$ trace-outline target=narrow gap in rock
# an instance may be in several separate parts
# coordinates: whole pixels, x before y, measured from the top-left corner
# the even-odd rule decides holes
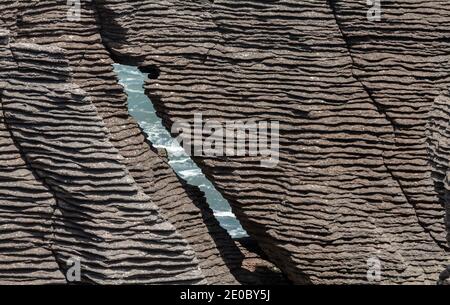
[[[167,150],[169,159],[169,164],[178,175],[192,185],[197,186],[204,192],[208,203],[222,227],[226,229],[233,238],[247,237],[247,234],[233,213],[229,204],[204,175],[200,169],[184,151],[177,141],[173,138],[163,125],[160,118],[156,114],[155,110],[152,103],[145,93],[143,86],[145,81],[149,76],[145,73],[141,72],[137,67],[118,64],[114,64],[114,69],[118,75],[120,84],[124,87],[128,97],[128,106],[130,114],[134,117],[141,127],[147,134],[150,142],[157,148],[163,148]]]

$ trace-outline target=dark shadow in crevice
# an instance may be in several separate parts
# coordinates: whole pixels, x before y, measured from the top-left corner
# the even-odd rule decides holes
[[[219,252],[223,260],[237,280],[243,284],[253,285],[264,284],[289,284],[290,282],[280,271],[273,268],[262,266],[256,266],[252,271],[242,267],[247,258],[242,250],[247,249],[250,253],[256,251],[259,260],[267,262],[266,266],[272,265],[267,258],[261,258],[262,253],[256,241],[248,239],[244,248],[238,246],[228,233],[220,224],[207,202],[203,192],[196,186],[190,185],[173,171],[186,193],[198,209],[210,235],[214,241]],[[122,54],[117,51],[121,48],[120,41],[127,41],[127,29],[122,28],[115,20],[114,16],[119,14],[105,6],[103,0],[94,0],[93,3],[97,22],[105,49],[109,52],[111,58],[115,63],[137,67],[142,73],[148,73],[148,78],[154,80],[159,78],[161,74],[161,70],[159,66],[146,63],[146,55],[143,51],[140,55],[135,53]],[[159,97],[154,95],[146,89],[145,93],[152,103],[165,128],[170,131],[170,119],[162,110],[159,106],[161,105]],[[161,152],[156,149],[146,135],[145,140],[149,147],[170,167],[168,160],[160,155]],[[194,161],[198,166],[202,163],[194,157]],[[139,128],[145,136],[146,133],[138,123]],[[207,177],[210,182],[217,188],[216,184]],[[109,31],[104,31],[106,27]],[[184,233],[180,229],[179,233]]]
[[[225,229],[220,224],[206,201],[204,194],[198,187],[187,184],[182,178],[177,177],[185,189],[189,197],[199,210],[210,235],[216,244],[222,258],[232,274],[241,284],[248,285],[284,285],[291,284],[289,280],[276,268],[270,263],[268,258],[260,248],[257,242],[250,237],[233,240]],[[252,261],[256,262],[253,265]]]
[[[138,69],[143,73],[148,74],[148,78],[154,80],[155,80],[159,78],[161,72],[158,66],[153,64],[148,64],[150,65],[142,65],[138,66]]]

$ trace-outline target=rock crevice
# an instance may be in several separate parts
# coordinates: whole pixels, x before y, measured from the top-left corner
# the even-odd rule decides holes
[[[193,158],[232,205],[234,211],[249,234],[256,239],[267,255],[296,283],[367,283],[367,261],[379,258],[385,271],[382,281],[388,283],[435,283],[448,257],[443,226],[444,210],[436,204],[435,190],[428,185],[431,180],[424,175],[427,171],[427,158],[422,159],[421,139],[413,135],[406,136],[399,117],[392,117],[392,110],[378,96],[379,90],[360,73],[363,68],[372,66],[369,58],[362,62],[347,39],[357,42],[351,31],[359,27],[348,27],[348,16],[356,11],[358,16],[366,16],[367,7],[344,1],[335,4],[325,1],[283,1],[271,2],[249,1],[237,6],[231,1],[140,1],[98,0],[103,41],[117,58],[145,67],[154,66],[160,72],[158,79],[148,79],[146,90],[168,130],[178,120],[192,120],[194,113],[201,113],[206,120],[276,120],[280,122],[280,161],[277,167],[269,172],[259,167],[259,160],[247,157],[199,157]],[[402,86],[408,81],[388,74],[377,78],[383,80],[389,77]],[[390,44],[379,45],[378,50],[390,50]],[[341,9],[344,5],[354,8],[348,14]],[[415,108],[411,102],[406,107]]]

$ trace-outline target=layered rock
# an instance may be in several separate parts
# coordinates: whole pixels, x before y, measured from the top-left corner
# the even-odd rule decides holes
[[[296,283],[365,283],[373,261],[380,261],[383,283],[435,283],[448,260],[448,249],[445,243],[444,209],[431,175],[432,169],[426,143],[425,128],[432,100],[439,92],[439,83],[445,83],[448,62],[445,55],[447,28],[444,24],[437,33],[430,31],[430,23],[422,22],[422,17],[442,16],[446,21],[447,9],[442,1],[414,2],[412,7],[403,0],[396,5],[399,14],[405,8],[415,11],[396,23],[386,22],[385,33],[361,25],[368,9],[353,1],[296,1],[201,1],[151,1],[97,0],[96,4],[102,26],[103,41],[117,60],[138,65],[152,76],[145,88],[169,130],[176,121],[192,119],[195,113],[201,113],[205,120],[226,121],[253,120],[280,122],[280,160],[276,168],[268,169],[260,166],[261,158],[228,156],[222,157],[199,156],[194,159],[229,201],[245,228],[272,260]],[[432,50],[424,48],[422,35],[426,31],[429,43],[438,36]],[[352,36],[360,49],[354,49],[347,39]],[[409,30],[402,26],[402,21],[415,25]],[[384,34],[391,40],[376,39]],[[364,52],[368,46],[372,48],[368,54]],[[388,52],[398,53],[393,58]],[[438,77],[441,82],[430,81]]]
[[[442,90],[450,89],[450,56],[448,52],[450,32],[450,8],[445,1],[432,1],[425,3],[415,0],[397,0],[382,3],[380,10],[380,21],[368,20],[367,11],[372,8],[363,2],[351,1],[330,1],[353,62],[352,73],[361,83],[373,101],[393,127],[395,143],[392,151],[386,154],[386,164],[401,187],[408,202],[415,207],[420,224],[442,248],[448,249],[444,219],[443,199],[438,197],[443,187],[435,184],[432,177],[432,167],[427,150],[426,125],[430,118],[434,100]]]
[[[427,145],[431,163],[432,172],[431,176],[435,185],[435,187],[438,191],[438,195],[441,201],[445,204],[446,216],[446,222],[447,232],[450,232],[450,148],[450,97],[448,89],[445,93],[437,97],[434,102],[429,115],[429,121],[426,127]],[[449,235],[447,235],[447,240],[450,240]]]
[[[16,43],[5,46],[10,50],[4,60],[11,63],[9,71],[3,77],[1,97],[3,122],[13,143],[10,148],[21,152],[17,155],[18,171],[22,168],[23,181],[16,181],[14,187],[28,193],[28,197],[23,198],[17,194],[12,194],[10,210],[19,230],[23,225],[31,236],[41,241],[35,244],[29,236],[17,234],[10,242],[9,253],[18,261],[17,268],[9,268],[13,279],[1,278],[2,282],[45,283],[62,281],[70,266],[66,262],[79,260],[81,268],[81,281],[89,283],[182,283],[189,284],[205,282],[193,251],[187,243],[159,213],[157,206],[140,189],[122,162],[123,158],[109,140],[108,132],[91,101],[79,87],[72,82],[64,50],[53,46],[39,46],[34,44]],[[36,257],[28,259],[19,252],[29,243]],[[28,219],[13,213],[22,209]],[[2,200],[2,209],[9,206]],[[36,256],[43,256],[45,260],[39,261]],[[31,271],[41,269],[35,276]],[[45,276],[44,271],[53,272]],[[42,218],[36,218],[39,212]],[[20,264],[23,272],[18,270]]]
[[[218,223],[199,189],[188,185],[174,173],[163,156],[159,156],[157,152],[146,139],[144,134],[127,110],[127,98],[118,82],[112,67],[113,62],[102,43],[93,7],[91,1],[83,1],[79,20],[68,19],[68,10],[67,1],[34,1],[28,2],[0,0],[3,12],[0,22],[1,26],[10,30],[11,41],[64,48],[64,56],[70,69],[66,72],[74,85],[84,91],[85,102],[95,109],[100,124],[104,124],[106,132],[104,140],[113,145],[110,149],[115,149],[120,162],[136,184],[136,191],[157,206],[159,213],[173,225],[194,251],[203,276],[209,284],[234,284],[240,282],[250,283],[257,281],[251,273],[241,268],[245,256],[234,243],[228,234]],[[87,181],[80,181],[76,188],[66,189],[66,193],[83,196],[96,185],[91,183],[84,185]],[[75,251],[78,240],[74,239],[67,243],[67,249]],[[113,267],[103,280],[112,279],[117,275]],[[161,262],[148,257],[148,261],[142,258],[148,264]],[[104,250],[99,249],[97,252],[99,261]],[[35,147],[29,147],[29,153],[34,153]],[[65,157],[61,157],[57,165],[61,165]],[[85,167],[90,168],[96,164],[89,164]],[[56,164],[51,163],[48,167],[53,168]],[[129,278],[122,282],[133,282]],[[55,187],[61,181],[54,181]],[[22,142],[27,145],[25,137]],[[83,230],[81,223],[78,228]],[[70,120],[69,125],[75,123]],[[60,230],[64,229],[63,223]],[[173,281],[177,280],[175,275]]]
[[[137,65],[151,76],[145,87],[167,129],[180,120],[192,121],[194,114],[201,113],[204,119],[222,122],[248,120],[280,122],[280,157],[276,168],[261,167],[262,156],[195,156],[195,160],[231,204],[240,221],[270,259],[295,283],[365,283],[371,280],[383,283],[435,283],[449,261],[444,215],[449,193],[449,162],[448,33],[449,11],[447,3],[436,0],[427,2],[399,0],[383,4],[381,21],[367,21],[367,5],[353,1],[263,1],[195,0],[191,1],[115,0],[83,1],[79,20],[69,19],[67,1],[25,1],[1,0],[0,28],[10,31],[0,33],[0,160],[0,227],[5,234],[0,237],[0,282],[5,283],[64,283],[67,258],[81,257],[84,283],[255,283],[254,275],[268,277],[255,266],[273,267],[240,245],[236,245],[216,221],[201,192],[180,179],[147,140],[141,129],[128,113],[126,97],[113,70],[111,56],[117,61]]]
[[[0,227],[1,233],[0,238],[0,281],[5,284],[34,283],[38,284],[51,283],[65,283],[65,277],[60,270],[53,253],[52,244],[49,240],[52,235],[52,216],[56,202],[54,196],[37,178],[27,165],[14,141],[10,131],[5,124],[3,102],[0,114]],[[8,44],[8,32],[0,31],[0,95],[6,85],[3,81],[7,75],[15,70],[16,64],[13,59]]]

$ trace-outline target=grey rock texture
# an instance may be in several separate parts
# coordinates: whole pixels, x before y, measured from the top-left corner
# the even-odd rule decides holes
[[[442,248],[449,248],[445,238],[444,211],[442,207],[444,203],[442,196],[437,196],[443,192],[442,185],[435,185],[432,173],[426,135],[428,121],[449,120],[448,110],[442,109],[442,115],[439,120],[432,114],[434,101],[441,92],[450,88],[450,67],[449,42],[450,8],[445,1],[432,1],[425,3],[415,0],[388,1],[382,5],[382,18],[380,22],[368,21],[366,16],[367,6],[362,3],[345,1],[332,1],[337,20],[346,42],[353,62],[352,74],[359,80],[374,102],[393,127],[394,143],[391,151],[386,153],[386,165],[401,187],[405,197],[415,209],[421,225]]]
[[[170,167],[145,138],[144,134],[127,110],[127,98],[112,68],[113,62],[102,43],[92,1],[83,1],[80,21],[68,21],[66,1],[1,1],[0,28],[10,32],[3,35],[1,76],[2,84],[2,146],[5,161],[0,191],[5,193],[0,202],[0,206],[7,214],[0,220],[8,234],[3,237],[9,241],[0,254],[2,270],[12,278],[0,277],[0,283],[18,282],[23,283],[64,282],[65,262],[73,254],[82,258],[82,282],[97,283],[195,283],[224,284],[249,283],[256,280],[252,274],[241,267],[246,258],[224,229],[220,227],[199,189],[188,185],[173,172]],[[14,223],[26,238],[9,239],[16,231]],[[35,194],[36,198],[26,196],[27,192]],[[11,44],[6,43],[7,35]]]
[[[24,283],[64,283],[65,279],[58,266],[53,254],[51,243],[48,239],[52,236],[52,218],[54,207],[56,203],[54,197],[44,185],[38,181],[34,174],[27,165],[14,141],[10,131],[5,124],[3,102],[0,114],[0,228],[0,274],[1,282],[5,284]],[[0,62],[1,66],[0,73],[2,91],[6,84],[3,79],[16,68],[16,64],[13,60],[11,52],[8,46],[8,32],[1,30],[0,35]]]
[[[286,283],[278,268],[294,283],[331,284],[368,283],[375,262],[380,262],[380,277],[374,282],[391,284],[448,282],[448,248],[450,173],[450,151],[449,36],[450,10],[446,1],[396,0],[382,3],[381,21],[368,21],[366,1],[328,0],[233,1],[229,0],[90,0],[82,1],[80,20],[69,20],[67,1],[40,1],[0,0],[0,231],[0,283],[66,283],[67,259],[81,257],[83,283],[181,283],[185,284]],[[187,184],[172,171],[165,157],[154,149],[127,110],[127,98],[112,68],[113,60],[134,65],[151,74],[145,88],[168,130],[177,120],[192,120],[194,113],[201,113],[206,120],[260,120],[280,122],[280,161],[275,169],[261,168],[259,156],[194,157],[196,162],[226,198],[258,247],[248,247],[242,242],[234,242],[219,225],[200,190]]]
[[[437,194],[442,202],[444,203],[446,214],[447,240],[450,239],[448,234],[450,227],[450,142],[450,96],[448,91],[447,91],[436,98],[429,114],[429,121],[426,127],[427,144],[430,158],[432,171],[431,176],[438,192]]]
[[[276,169],[263,169],[257,157],[196,157],[196,161],[229,201],[245,228],[270,258],[296,283],[338,284],[343,283],[367,283],[368,264],[374,259],[381,261],[381,283],[436,283],[449,258],[445,227],[445,187],[443,167],[448,171],[448,151],[443,143],[446,138],[440,127],[428,138],[426,126],[445,125],[449,120],[448,109],[433,101],[448,84],[448,3],[441,1],[389,1],[383,11],[382,22],[368,22],[366,1],[231,1],[227,0],[203,1],[97,0],[96,5],[100,18],[103,42],[117,60],[138,65],[152,74],[145,87],[167,128],[180,119],[192,120],[194,113],[202,113],[205,120],[276,120],[280,122],[280,161]],[[438,120],[432,115],[433,104],[439,113]]]
[[[194,252],[173,226],[160,216],[157,206],[140,189],[122,162],[121,156],[108,139],[108,132],[91,101],[84,95],[84,91],[71,81],[68,64],[63,50],[53,46],[41,46],[25,43],[16,43],[3,46],[10,49],[10,56],[1,59],[13,65],[2,83],[1,101],[3,122],[13,141],[9,147],[21,151],[16,156],[17,162],[23,167],[24,183],[18,182],[14,187],[28,193],[23,204],[24,213],[33,219],[33,209],[42,214],[42,218],[33,220],[41,223],[42,228],[29,220],[15,217],[19,230],[22,226],[29,235],[17,236],[11,241],[10,255],[16,257],[24,272],[18,272],[0,280],[8,282],[32,283],[43,278],[28,274],[27,270],[39,269],[41,264],[51,272],[45,282],[60,281],[68,268],[66,263],[69,258],[80,259],[82,268],[82,281],[90,283],[205,283]],[[16,251],[20,251],[20,243],[32,245],[34,236],[44,244],[34,246],[36,254],[30,253],[31,258],[18,256]],[[37,256],[43,256],[47,261],[52,255],[52,264],[39,261]],[[10,209],[19,204],[12,194]],[[51,270],[58,263],[60,273]],[[34,187],[28,185],[28,178],[35,183]],[[1,204],[6,209],[8,205]]]

